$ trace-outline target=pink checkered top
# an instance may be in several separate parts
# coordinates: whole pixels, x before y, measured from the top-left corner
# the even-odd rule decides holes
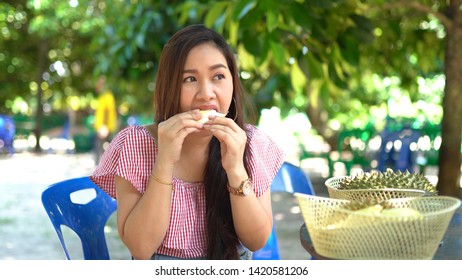
[[[130,182],[141,194],[145,192],[157,154],[158,148],[153,137],[144,126],[129,126],[118,133],[112,141],[90,179],[111,196],[116,198],[115,185],[114,181],[115,175],[121,176]],[[173,177],[173,186],[175,190],[172,194],[170,223],[165,238],[156,253],[181,258],[200,258],[206,256],[205,198],[204,186],[202,182],[186,182]],[[261,195],[268,190],[275,175],[284,161],[284,154],[281,148],[268,136],[253,125],[246,125],[247,139],[249,146],[249,167],[254,191],[257,197]]]

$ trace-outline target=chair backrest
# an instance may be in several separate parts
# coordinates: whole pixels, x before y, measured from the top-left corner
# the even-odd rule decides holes
[[[271,192],[287,192],[292,194],[296,192],[307,194],[314,194],[314,189],[310,180],[309,179],[307,174],[299,167],[288,162],[284,162],[274,179],[271,186]]]
[[[11,116],[3,115],[0,114],[0,152],[4,149],[11,154],[14,152],[13,142],[15,134],[15,124],[13,119]]]
[[[59,182],[49,186],[42,192],[42,203],[55,229],[67,259],[70,259],[61,228],[62,224],[73,230],[81,240],[84,259],[88,260],[109,259],[109,254],[104,233],[104,228],[110,216],[117,210],[117,202],[92,182],[89,177],[80,177]]]
[[[414,172],[415,161],[412,146],[413,144],[417,145],[418,141],[421,136],[421,132],[417,130],[405,127],[401,130],[391,132],[383,131],[381,136],[382,140],[378,155],[378,162],[377,169],[383,172],[390,168],[395,171],[399,170],[403,172],[407,170],[410,172]]]
[[[288,162],[284,162],[274,179],[271,186],[271,192],[286,192],[292,194],[296,192],[313,195],[315,194],[312,184],[307,174],[299,167]],[[276,231],[273,223],[272,231],[267,242],[263,248],[253,253],[253,260],[276,260],[280,259],[279,247],[278,246]]]

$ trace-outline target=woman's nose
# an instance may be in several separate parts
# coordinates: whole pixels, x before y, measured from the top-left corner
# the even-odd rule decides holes
[[[198,97],[203,99],[207,99],[207,100],[213,97],[215,93],[214,92],[214,88],[212,83],[208,82],[202,82],[199,89]]]

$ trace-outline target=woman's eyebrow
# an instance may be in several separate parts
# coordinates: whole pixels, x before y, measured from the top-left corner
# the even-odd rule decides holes
[[[218,63],[220,64],[211,65],[213,66],[209,67],[210,70],[214,70],[219,68],[223,68],[227,69],[227,68],[224,64]]]
[[[223,68],[227,69],[227,68],[224,64],[220,63],[216,64],[215,64],[209,67],[209,70],[214,70],[219,68]],[[196,69],[185,69],[184,68],[183,73],[196,73],[199,71]]]

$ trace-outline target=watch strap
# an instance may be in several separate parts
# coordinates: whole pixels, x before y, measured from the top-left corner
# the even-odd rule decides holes
[[[243,188],[246,183],[251,183],[251,182],[250,178],[246,178],[248,179],[243,180],[237,188],[235,187],[230,186],[228,182],[228,184],[227,187],[229,192],[234,195],[241,196],[245,196],[246,194],[244,192]]]

